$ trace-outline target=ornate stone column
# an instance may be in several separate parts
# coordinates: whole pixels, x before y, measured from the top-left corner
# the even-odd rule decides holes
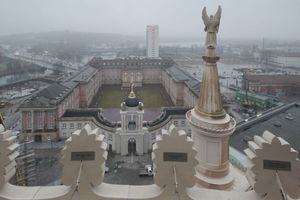
[[[194,146],[198,152],[196,157],[199,163],[196,169],[196,178],[198,183],[203,187],[219,189],[226,189],[232,185],[234,177],[230,170],[229,153],[229,137],[234,132],[236,123],[234,119],[232,118],[224,111],[222,101],[218,77],[217,62],[220,58],[215,55],[215,46],[207,46],[207,51],[206,55],[202,57],[204,62],[203,75],[198,102],[194,108],[187,112],[186,116],[192,131],[192,137],[194,141]]]

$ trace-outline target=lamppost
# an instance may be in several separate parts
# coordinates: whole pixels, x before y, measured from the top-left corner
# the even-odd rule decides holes
[[[47,140],[50,142],[51,146],[51,157],[50,162],[52,167],[53,163],[53,156],[52,158],[53,154],[52,156],[53,150],[53,146],[51,138],[51,136],[48,136]]]
[[[53,149],[53,146],[52,141],[50,136],[48,136],[47,140],[50,142],[51,146],[51,153]]]

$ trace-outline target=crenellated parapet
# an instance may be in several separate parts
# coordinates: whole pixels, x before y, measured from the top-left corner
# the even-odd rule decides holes
[[[98,128],[92,130],[90,126],[87,124],[80,130],[75,131],[70,138],[66,141],[65,146],[63,150],[63,156],[62,160],[63,166],[63,174],[62,181],[64,185],[71,186],[75,186],[77,190],[87,190],[102,183],[104,177],[105,167],[105,161],[107,158],[107,153],[106,149],[107,144],[103,142],[104,138],[104,135],[100,134]]]
[[[1,173],[0,196],[0,200],[32,199],[39,200],[113,200],[120,199],[159,200],[187,199],[195,200],[224,199],[237,200],[244,199],[246,200],[283,199],[288,196],[295,198],[299,197],[299,178],[300,166],[296,151],[292,149],[288,143],[268,132],[265,132],[262,137],[255,136],[253,141],[249,143],[249,148],[245,152],[252,162],[247,173],[248,180],[251,187],[247,190],[228,191],[203,188],[199,187],[195,177],[196,173],[195,167],[198,163],[196,156],[198,152],[195,150],[193,141],[184,131],[176,129],[172,124],[168,130],[163,130],[161,136],[157,138],[157,142],[153,146],[154,180],[156,184],[139,186],[108,184],[103,182],[104,174],[104,166],[107,154],[106,150],[106,144],[103,140],[103,135],[99,134],[98,129],[92,129],[88,124],[80,130],[75,131],[70,139],[66,141],[62,162],[64,166],[62,179],[64,185],[54,186],[45,186],[31,187],[15,186],[8,183],[15,171],[15,161],[17,145],[10,131],[4,131],[4,127],[0,126],[0,167]]]
[[[162,129],[162,135],[157,136],[156,142],[153,146],[153,151],[152,156],[154,167],[154,180],[156,185],[165,189],[164,193],[169,194],[178,195],[179,198],[189,199],[186,192],[186,188],[191,188],[196,184],[195,177],[195,168],[198,163],[195,157],[196,157],[197,152],[195,148],[193,148],[193,142],[191,138],[186,135],[185,131],[179,130],[172,124],[168,130]]]
[[[63,155],[62,162],[64,166],[63,171],[63,183],[66,185],[72,185],[76,183],[76,177],[73,175],[81,170],[88,177],[90,182],[94,185],[98,185],[102,182],[104,174],[105,161],[107,157],[106,144],[103,140],[105,135],[100,134],[98,129],[92,130],[89,125],[84,125],[83,129],[75,131],[70,138],[66,141],[65,146],[63,150]]]
[[[248,167],[247,174],[247,178],[252,187],[256,193],[263,197],[267,200],[276,200],[287,199],[287,196],[294,199],[300,198],[300,161],[298,158],[298,152],[293,149],[285,140],[280,137],[277,137],[268,131],[265,131],[262,136],[254,136],[254,140],[248,142],[249,147],[244,151],[248,157],[251,161],[252,165]]]

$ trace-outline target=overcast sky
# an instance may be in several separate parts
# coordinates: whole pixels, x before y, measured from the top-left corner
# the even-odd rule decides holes
[[[208,13],[215,13],[218,5],[222,6],[223,10],[219,35],[224,38],[260,38],[264,37],[269,38],[300,39],[300,0],[189,0],[0,0],[0,35],[16,33],[55,31],[65,31],[63,30],[86,32],[113,33],[132,35],[144,35],[146,24],[158,24],[160,27],[160,35],[164,37],[174,36],[187,37],[204,36],[203,27],[201,16],[202,9],[206,4]]]

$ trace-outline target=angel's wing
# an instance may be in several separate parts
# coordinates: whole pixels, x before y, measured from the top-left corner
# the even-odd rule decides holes
[[[209,18],[207,14],[206,7],[204,7],[202,11],[202,19],[203,19],[205,26],[208,22]]]
[[[218,9],[214,16],[214,20],[219,21],[220,21],[221,17],[222,10],[220,5],[219,4]]]

